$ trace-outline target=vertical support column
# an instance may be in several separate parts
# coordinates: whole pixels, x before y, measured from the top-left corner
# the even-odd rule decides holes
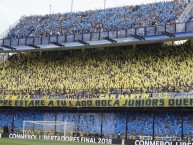
[[[10,46],[12,46],[12,38],[10,38]]]
[[[167,28],[165,24],[164,28],[166,32],[167,30]]]
[[[66,44],[67,40],[67,34],[65,34],[65,39],[64,41]]]
[[[42,46],[43,42],[43,38],[41,36],[41,40],[39,41],[41,41],[40,43]]]
[[[128,29],[126,29],[125,32],[125,38],[127,38],[128,33]]]
[[[91,31],[90,36],[90,41],[92,41],[92,35],[93,33]]]
[[[181,139],[183,142],[184,137],[183,128],[184,117],[184,113],[182,108],[181,113]]]
[[[127,123],[128,125],[128,109],[126,109],[126,126],[125,139],[127,139],[128,126]]]
[[[36,45],[35,42],[34,36],[33,38],[33,45]]]
[[[25,38],[25,46],[27,43],[27,39],[29,38]]]
[[[57,44],[58,42],[58,38],[59,36],[57,34],[56,39]]]
[[[83,33],[81,34],[82,38],[81,40],[84,41],[84,37]]]
[[[147,32],[147,27],[144,27],[144,36],[146,36]]]
[[[116,31],[116,38],[118,38],[118,28]]]
[[[18,46],[17,44],[18,47],[20,45],[19,41],[20,43],[19,39],[20,40],[18,37],[18,44],[17,42]],[[4,40],[4,39],[3,38],[3,40]]]
[[[76,125],[76,135],[77,137],[80,136],[79,131],[80,125],[79,127],[80,123],[80,113],[78,108],[78,113],[79,117],[78,115],[78,121]]]
[[[155,108],[153,111],[153,123],[152,128],[153,132],[152,134],[152,138],[154,141],[155,133]]]
[[[73,42],[75,42],[75,34],[73,34]]]
[[[49,35],[48,44],[50,44],[50,37]]]
[[[155,26],[154,25],[155,31],[154,35],[158,34],[157,33],[156,30],[157,32],[157,27]]]
[[[56,135],[56,125],[57,117],[57,113],[55,113],[55,124],[54,131],[54,135]]]
[[[33,121],[35,121],[35,115],[36,111],[34,111]],[[33,122],[33,133],[34,135],[35,126]]]
[[[101,139],[103,135],[103,113],[101,113]]]
[[[15,111],[13,111],[12,115],[13,113],[12,120],[12,128],[11,131],[13,135],[14,129],[14,121]]]

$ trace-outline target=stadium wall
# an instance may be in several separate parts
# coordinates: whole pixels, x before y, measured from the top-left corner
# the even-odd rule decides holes
[[[98,108],[86,109],[86,108],[67,110],[64,108],[58,108],[57,110],[50,108],[42,108],[25,108],[25,110],[21,109],[5,110],[7,109],[0,110],[0,118],[5,118],[0,121],[0,128],[7,126],[9,127],[9,133],[15,134],[19,133],[22,134],[22,128],[24,120],[39,121],[59,121],[72,122],[78,125],[81,136],[86,137],[98,137],[114,139],[121,138],[133,139],[138,138],[144,140],[150,140],[154,138],[157,140],[173,140],[177,141],[184,140],[187,136],[191,141],[191,131],[192,125],[188,123],[190,122],[192,117],[192,109],[186,110],[183,108],[179,108],[175,109],[169,108],[168,109],[164,108],[160,109],[150,108],[112,108]],[[168,130],[165,126],[166,119],[169,127]],[[163,129],[163,133],[159,134],[159,129]],[[33,135],[33,131],[29,133]],[[133,134],[134,130],[137,134]],[[169,130],[170,134],[167,133]],[[74,134],[75,136],[78,134]]]
[[[193,142],[187,141],[171,141],[153,140],[147,140],[129,139],[117,139],[99,138],[93,138],[81,137],[77,137],[59,136],[45,136],[27,135],[23,136],[22,134],[0,134],[0,138],[5,138],[22,139],[35,139],[48,140],[65,141],[73,141],[78,142],[91,143],[108,144],[113,144],[130,145],[193,145]]]

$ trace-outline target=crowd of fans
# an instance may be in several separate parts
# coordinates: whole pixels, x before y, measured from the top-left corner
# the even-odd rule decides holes
[[[25,54],[18,54],[13,56],[7,61],[0,65],[0,91],[2,95],[32,94],[37,94],[40,92],[44,95],[59,95],[73,93],[81,93],[88,94],[123,93],[156,92],[192,92],[193,80],[193,51],[187,43],[177,46],[166,46],[150,45],[140,46],[135,49],[127,47],[128,48],[111,48],[103,50],[98,50],[72,51],[48,52]]]
[[[108,112],[91,113],[81,112],[77,113],[67,112],[62,112],[38,111],[14,111],[14,113],[10,111],[1,111],[0,116],[0,128],[3,128],[5,126],[9,126],[9,132],[13,131],[12,130],[12,126],[14,127],[13,130],[16,133],[22,133],[23,127],[23,120],[38,121],[53,121],[53,120],[65,122],[70,122],[76,124],[77,129],[76,131],[81,134],[101,134],[101,123],[102,125],[102,132],[105,137],[113,137],[117,138],[118,135],[125,136],[126,130],[126,116],[128,116],[127,123],[128,128],[127,131],[128,137],[153,136],[153,127],[154,131],[155,138],[163,137],[180,138],[182,134],[182,118],[181,113],[177,112],[165,111],[161,111],[156,112],[154,118],[153,122],[153,113],[149,112],[133,111],[129,111],[128,114],[124,111],[120,112]],[[63,126],[48,125],[30,124],[25,124],[25,131],[30,130],[32,135],[34,131],[41,131],[50,130],[58,132],[64,133]],[[192,130],[193,126],[193,120],[191,112],[185,112],[186,115],[183,118],[183,133],[184,137],[190,138],[193,132]],[[14,114],[14,120],[12,119]],[[152,126],[154,121],[154,127]]]
[[[181,129],[182,131],[181,124],[181,116],[182,118],[181,114],[172,112],[166,112],[162,113],[157,113],[155,116],[155,136],[159,136],[162,135],[164,137],[172,136],[173,137],[180,137],[181,135]],[[189,134],[188,132],[184,130],[184,135],[186,136],[190,136],[191,134],[191,130]],[[189,123],[185,123],[184,127],[185,129],[188,125],[189,127]],[[190,120],[192,119],[190,118],[186,118]],[[191,127],[192,129],[192,126]]]
[[[103,50],[68,51],[38,53],[34,52],[14,55],[0,65],[0,95],[31,95],[38,98],[37,94],[45,95],[82,94],[106,94],[110,93],[117,94],[123,93],[124,94],[144,92],[192,92],[193,86],[193,49],[186,43],[178,46],[143,45],[134,49],[129,47],[117,48],[111,48]],[[187,5],[184,2],[173,1],[169,2],[161,2],[143,5],[119,7],[102,10],[60,14],[53,14],[42,16],[36,16],[22,17],[17,25],[8,34],[7,38],[19,38],[60,35],[76,33],[83,33],[132,28],[149,26],[163,24],[170,24],[175,22]],[[136,112],[129,112],[127,115],[126,112],[102,113],[58,113],[39,111],[0,111],[0,129],[7,125],[10,131],[21,132],[23,128],[23,120],[48,121],[52,120],[61,121],[72,122],[78,125],[78,131],[83,133],[100,134],[102,124],[104,136],[108,137],[120,134],[125,134],[125,126],[129,127],[126,133],[130,136],[153,136],[153,121],[154,123],[154,132],[156,137],[180,137],[182,134],[181,114],[173,112],[158,112],[154,117],[154,122],[152,113]],[[183,119],[183,135],[189,137],[192,135],[193,122],[192,113],[187,112]],[[41,128],[39,126],[33,126],[33,130]],[[128,116],[128,122],[126,122],[126,116]]]
[[[53,14],[41,16],[42,15],[34,16],[28,16],[22,17],[17,25],[12,29],[10,31],[7,38],[17,38],[36,37],[55,36],[59,35],[72,34],[84,33],[104,31],[114,30],[118,30],[131,28],[151,26],[154,25],[158,25],[171,24],[175,23],[182,13],[187,6],[187,4],[183,1],[173,0],[175,1],[169,1],[165,2],[165,1],[155,3],[139,5],[132,6],[128,6],[97,10],[93,10],[82,12],[75,12],[60,14]]]

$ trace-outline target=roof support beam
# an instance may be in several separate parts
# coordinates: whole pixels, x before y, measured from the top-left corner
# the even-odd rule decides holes
[[[60,47],[64,47],[66,46],[62,44],[57,42],[50,42],[50,44],[53,44]]]
[[[104,37],[104,39],[113,43],[117,43],[117,41],[109,37]]]
[[[38,49],[42,48],[38,46],[33,44],[26,44],[26,46],[32,47]]]
[[[141,41],[144,40],[145,40],[145,38],[136,34],[135,35],[131,35],[131,37],[133,37]]]
[[[175,38],[175,35],[166,31],[163,31],[162,34],[166,35],[166,36]]]
[[[77,42],[86,46],[90,45],[90,44],[86,42],[79,39],[74,41],[75,42]]]
[[[8,49],[15,50],[17,49],[11,46],[3,45],[0,46]]]

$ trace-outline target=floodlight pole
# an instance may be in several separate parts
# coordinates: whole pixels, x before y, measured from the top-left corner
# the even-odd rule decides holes
[[[50,5],[50,15],[51,13],[51,3]]]
[[[71,13],[73,9],[73,0],[71,0]]]
[[[104,11],[106,12],[106,0],[104,0]],[[106,13],[105,15],[105,20],[104,20],[106,23]],[[104,30],[104,25],[103,28]]]
[[[104,11],[106,8],[106,0],[104,0]]]

